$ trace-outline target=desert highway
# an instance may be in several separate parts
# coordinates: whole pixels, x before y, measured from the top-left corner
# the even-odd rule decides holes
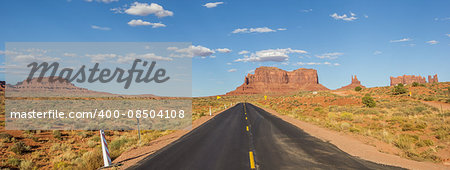
[[[200,170],[237,170],[260,169],[266,170],[297,169],[399,169],[401,168],[378,164],[360,159],[352,156],[342,151],[333,145],[318,139],[309,135],[300,129],[261,109],[249,103],[241,103],[230,108],[179,139],[153,154],[142,160],[130,169],[140,169],[171,170],[185,169]]]

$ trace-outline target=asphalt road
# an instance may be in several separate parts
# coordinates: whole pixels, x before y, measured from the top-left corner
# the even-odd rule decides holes
[[[178,169],[207,170],[221,169],[226,170],[236,170],[261,169],[265,170],[304,169],[400,169],[400,168],[378,164],[360,159],[352,156],[340,150],[332,144],[324,142],[316,138],[309,135],[302,130],[276,117],[253,105],[241,103],[231,108],[230,108],[154,154],[144,159],[129,169],[180,170]]]

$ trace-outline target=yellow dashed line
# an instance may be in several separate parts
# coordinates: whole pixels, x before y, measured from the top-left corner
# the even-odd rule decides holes
[[[255,163],[253,153],[252,151],[249,151],[250,166],[251,169],[255,169]]]
[[[246,125],[246,130],[249,131],[249,127],[247,126]]]
[[[247,120],[247,117],[244,118]]]

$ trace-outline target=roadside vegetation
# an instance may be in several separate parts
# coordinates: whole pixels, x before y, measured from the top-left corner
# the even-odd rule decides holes
[[[337,131],[365,137],[374,140],[389,144],[393,148],[398,148],[393,150],[385,149],[380,151],[399,155],[406,158],[419,161],[440,162],[449,160],[450,156],[450,110],[442,110],[424,103],[426,101],[440,102],[445,105],[449,100],[450,83],[439,83],[419,84],[406,85],[398,85],[394,87],[380,87],[357,90],[349,90],[347,95],[338,95],[330,91],[319,92],[316,94],[309,92],[300,92],[294,95],[273,97],[268,100],[262,100],[254,101],[257,105],[275,110],[281,114],[288,115],[295,118]],[[411,90],[412,96],[408,96]]]
[[[4,93],[0,91],[0,168],[19,169],[78,169],[93,170],[103,166],[103,160],[101,150],[100,136],[98,131],[76,130],[69,131],[55,130],[36,130],[14,131],[5,131],[5,116]],[[110,151],[111,159],[114,160],[124,152],[131,149],[148,145],[151,141],[174,132],[173,130],[141,130],[141,140],[138,139],[138,133],[136,130],[130,131],[111,131],[107,130],[105,132]],[[209,106],[211,106],[212,114],[222,110],[241,99],[240,97],[225,97],[219,100],[215,97],[193,98],[192,108],[193,112],[192,119],[193,121],[209,114]]]

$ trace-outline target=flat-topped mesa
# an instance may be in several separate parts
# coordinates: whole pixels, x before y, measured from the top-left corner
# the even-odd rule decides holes
[[[355,89],[355,87],[359,87],[358,86],[362,88],[367,88],[364,86],[360,84],[362,83],[358,80],[356,74],[354,77],[352,74],[352,79],[351,84],[350,84],[346,86],[344,86],[336,90],[344,90]]]
[[[87,91],[87,89],[78,87],[71,83],[67,80],[60,77],[42,77],[40,81],[39,80],[38,82],[39,78],[33,78],[30,80],[25,80],[21,82],[18,82],[16,85],[8,86],[8,88],[24,90],[68,90],[73,91],[71,90],[82,91]],[[51,81],[52,79],[56,81]]]
[[[235,88],[237,89],[226,94],[229,95],[250,94],[273,93],[283,93],[301,91],[306,91],[329,90],[318,82],[318,78],[317,71],[313,69],[308,69],[302,68],[292,71],[287,71],[274,67],[260,67],[256,69],[254,74],[249,74],[245,77],[244,82],[241,86]]]
[[[409,75],[402,75],[404,76],[392,77],[391,75],[390,80],[390,85],[393,86],[397,85],[398,84],[406,84],[404,85],[415,83],[413,82],[422,83],[427,83],[426,78],[421,76]],[[428,83],[438,82],[438,78],[436,73],[432,78],[432,76],[428,76]]]

